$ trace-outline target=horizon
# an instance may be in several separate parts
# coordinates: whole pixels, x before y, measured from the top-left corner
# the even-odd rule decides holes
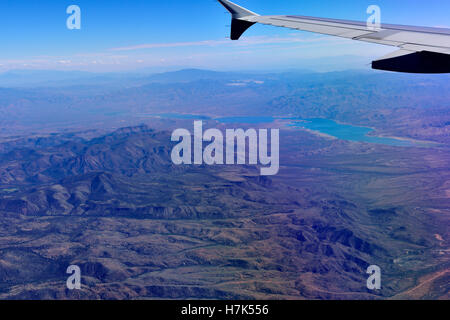
[[[0,72],[0,88],[10,89],[31,88],[42,88],[71,87],[87,85],[93,87],[102,87],[107,91],[115,88],[138,87],[153,83],[163,82],[165,83],[192,82],[211,79],[222,80],[238,80],[248,77],[260,77],[289,75],[304,76],[343,74],[369,76],[384,76],[388,78],[409,79],[413,80],[422,79],[448,80],[450,75],[444,74],[438,75],[393,73],[384,71],[354,68],[330,70],[319,70],[311,68],[294,68],[266,70],[218,70],[203,68],[168,68],[166,69],[151,69],[124,71],[102,71],[64,70],[38,69],[17,69]],[[235,75],[235,79],[230,77]]]

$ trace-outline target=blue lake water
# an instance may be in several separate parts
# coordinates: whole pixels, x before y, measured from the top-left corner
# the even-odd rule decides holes
[[[346,124],[342,124],[332,120],[326,119],[317,119],[307,119],[296,122],[295,120],[291,125],[297,127],[305,128],[314,131],[320,132],[342,140],[357,142],[373,143],[394,146],[430,146],[425,142],[418,142],[409,140],[405,140],[393,138],[372,136],[367,135],[375,130],[367,127],[355,126]]]
[[[334,137],[341,140],[388,145],[392,146],[409,147],[415,146],[418,147],[428,147],[436,145],[432,143],[384,137],[370,136],[369,134],[374,131],[372,128],[339,123],[333,120],[318,118],[311,119],[289,118],[279,118],[263,116],[242,116],[213,118],[199,115],[183,114],[165,114],[149,115],[166,119],[206,120],[214,120],[226,124],[256,124],[271,123],[278,119],[292,121],[289,126],[307,129]]]

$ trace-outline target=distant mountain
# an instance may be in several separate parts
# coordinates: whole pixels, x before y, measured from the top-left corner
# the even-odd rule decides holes
[[[236,80],[248,78],[255,77],[255,75],[243,73],[233,72],[222,72],[206,70],[198,69],[185,69],[177,71],[156,74],[146,78],[151,82],[160,82],[164,83],[183,82],[190,82],[202,80],[219,80],[223,81],[230,80]]]
[[[52,83],[56,85],[59,82],[66,82],[82,79],[88,79],[96,76],[93,74],[88,72],[74,71],[63,71],[41,70],[12,70],[4,73],[0,73],[0,87],[11,87],[32,86],[50,84]]]
[[[93,129],[100,121],[105,129],[149,121],[148,115],[162,113],[178,113],[204,115],[215,117],[264,115],[277,117],[290,116],[302,118],[325,118],[353,124],[378,128],[378,133],[388,136],[396,136],[447,143],[449,117],[448,110],[448,96],[442,93],[450,90],[449,75],[416,75],[381,73],[371,73],[356,71],[321,73],[309,73],[299,70],[281,73],[261,74],[222,72],[194,69],[152,75],[102,74],[75,74],[72,80],[67,80],[68,74],[57,74],[66,80],[42,83],[25,88],[0,88],[0,135],[17,135],[16,129],[37,132],[44,128],[48,131],[69,124],[75,124],[84,129]]]
[[[152,74],[144,72],[128,73],[95,73],[76,71],[27,70],[16,70],[0,73],[0,87],[10,88],[25,87],[29,88],[36,87],[54,87],[58,88],[65,87],[72,87],[89,86],[109,88],[113,89],[134,86],[138,86],[150,83],[184,83],[202,80],[219,80],[224,81],[254,78],[255,75],[245,73],[231,72],[223,72],[195,69],[184,69],[176,71]],[[262,77],[260,73],[258,77]]]
[[[142,73],[116,73],[112,72],[106,73],[99,73],[76,71],[32,70],[14,70],[0,73],[0,87],[13,88],[33,88],[37,87],[41,88],[46,87],[54,88],[91,86],[104,89],[119,88],[130,86],[143,85],[148,74]]]

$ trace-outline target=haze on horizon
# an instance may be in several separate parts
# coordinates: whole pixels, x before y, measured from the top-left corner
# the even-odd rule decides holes
[[[81,0],[73,3],[44,0],[38,3],[23,0],[19,1],[3,1],[0,5],[0,27],[6,31],[2,36],[3,46],[7,49],[0,52],[0,72],[17,69],[50,70],[78,70],[99,72],[144,70],[165,71],[186,68],[198,68],[220,70],[258,70],[262,71],[293,68],[329,71],[353,68],[361,69],[366,68],[371,59],[392,51],[392,48],[307,33],[255,25],[240,42],[233,42],[227,39],[229,32],[229,16],[216,1],[188,1],[174,0],[166,3],[136,0],[125,4],[120,1],[92,1]],[[239,0],[238,3],[262,14],[297,14],[366,21],[366,9],[372,2],[354,0],[337,2],[328,0],[319,2],[284,0],[280,2],[253,0]],[[419,0],[409,1],[376,1],[382,10],[382,21],[391,23],[445,27],[448,23],[447,13],[450,8],[450,3],[434,0],[425,3]],[[66,8],[72,3],[81,7],[81,30],[68,30],[66,26]]]

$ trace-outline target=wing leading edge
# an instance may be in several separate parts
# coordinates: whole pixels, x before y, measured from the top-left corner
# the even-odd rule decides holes
[[[232,15],[231,40],[238,40],[247,29],[257,23],[335,36],[350,39],[398,47],[399,49],[391,54],[372,62],[372,68],[382,70],[412,73],[450,73],[450,29],[385,24],[376,29],[369,28],[366,23],[354,21],[310,17],[293,15],[281,16],[261,16],[227,0],[218,0]]]

